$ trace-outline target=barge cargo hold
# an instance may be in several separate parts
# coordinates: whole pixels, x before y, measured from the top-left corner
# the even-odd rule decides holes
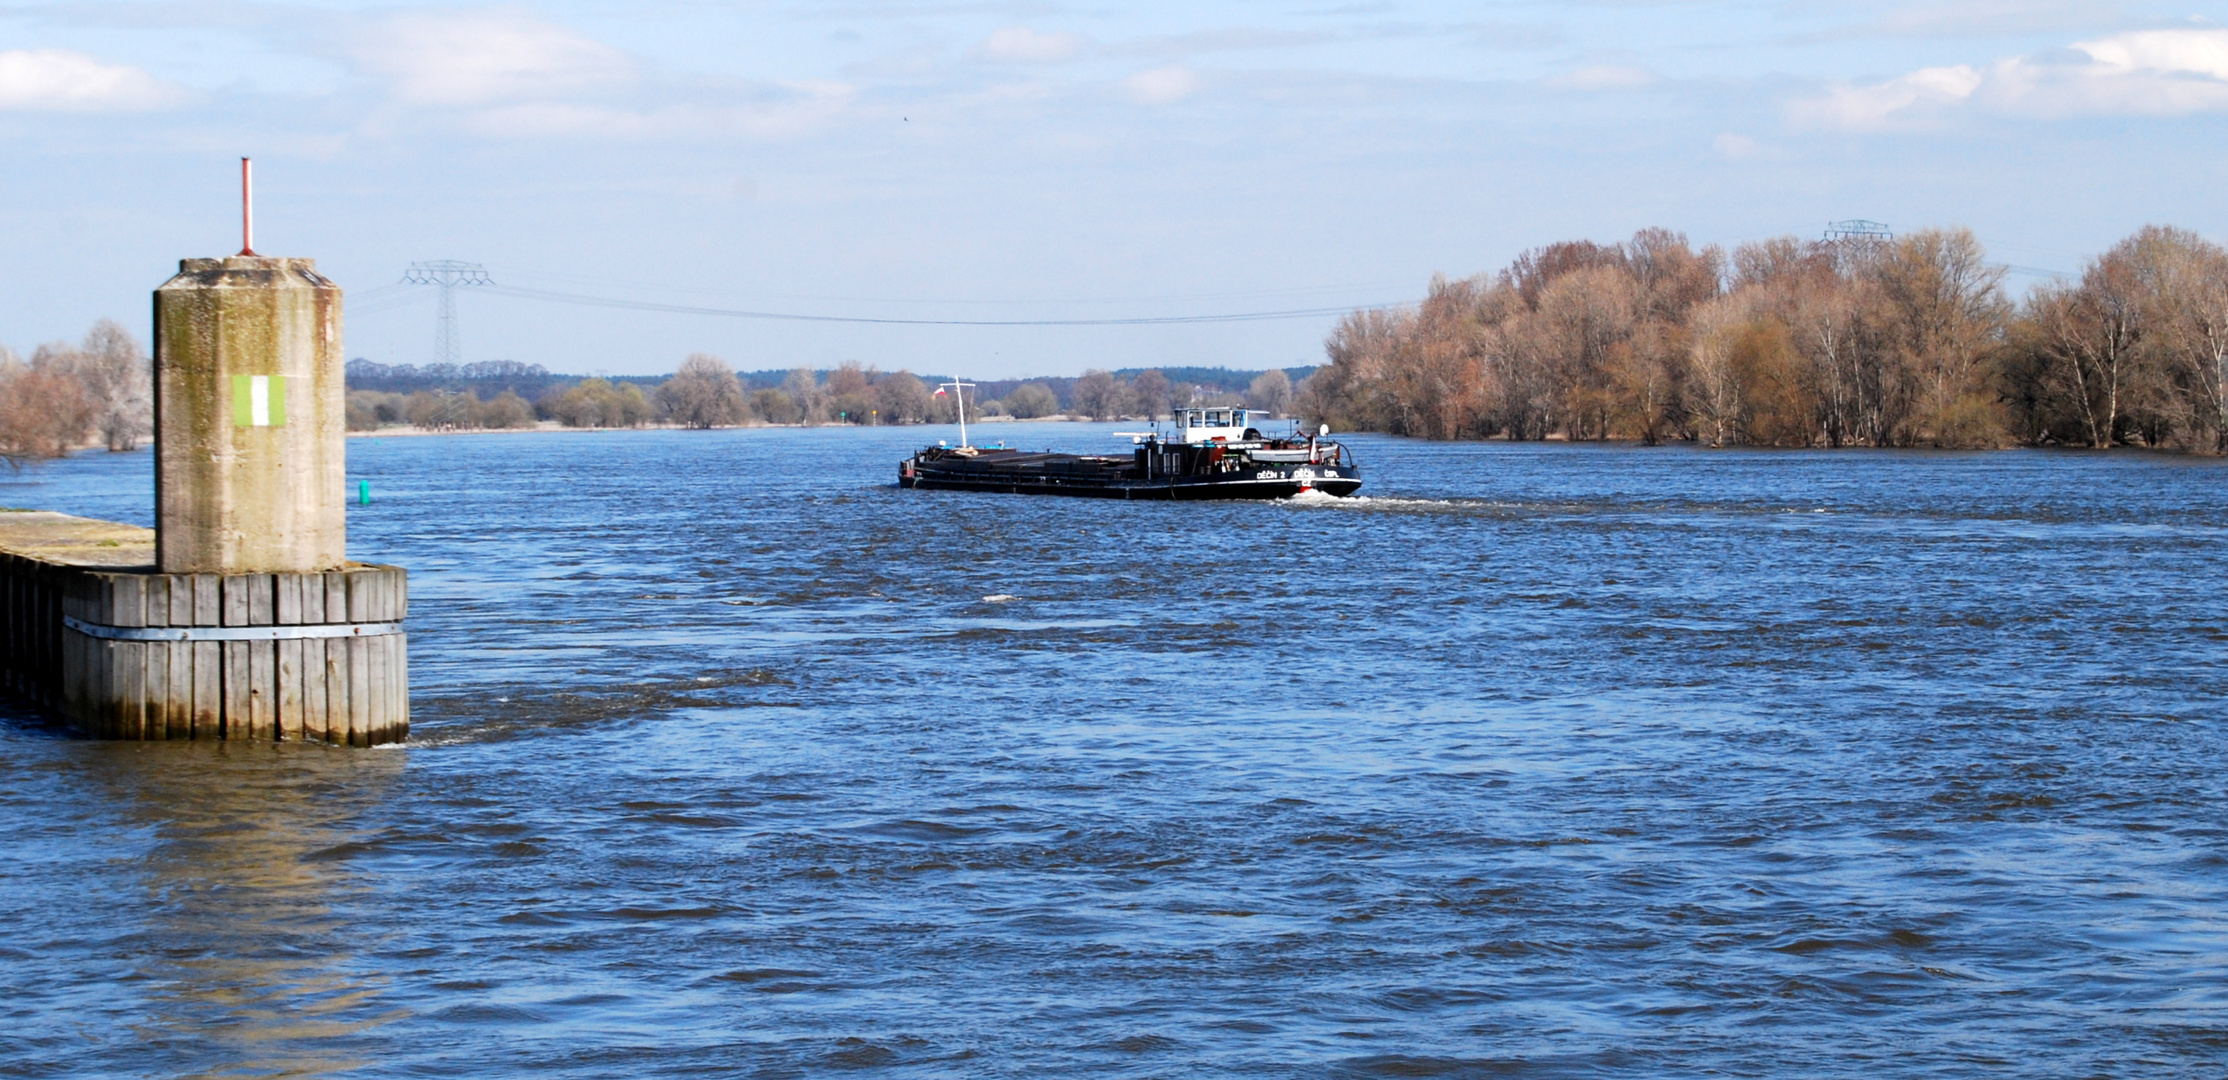
[[[1094,455],[941,445],[925,448],[899,464],[899,486],[907,488],[980,491],[1129,499],[1275,499],[1316,492],[1337,496],[1350,495],[1361,486],[1360,471],[1347,448],[1320,436],[1267,439],[1249,425],[1246,410],[1208,409],[1180,412],[1173,432],[1122,433],[1134,443],[1128,455]]]

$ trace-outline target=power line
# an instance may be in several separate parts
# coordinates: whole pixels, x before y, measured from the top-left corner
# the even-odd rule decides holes
[[[428,298],[423,292],[413,294],[391,295],[365,300],[359,300],[353,297],[349,299],[348,313],[351,317],[378,314],[414,307]]]
[[[888,325],[997,327],[1166,325],[1251,322],[1342,315],[1358,309],[1350,306],[1186,316],[1158,316],[1082,319],[978,320],[887,318],[772,312],[659,303],[487,284],[489,294],[558,303],[682,314],[783,321]],[[1413,304],[1378,305],[1382,308],[1413,306]]]
[[[759,293],[764,299],[824,303],[989,306],[1046,305],[1112,305],[1171,301],[1185,302],[1330,293],[1379,292],[1395,289],[1411,292],[1414,280],[1396,284],[1372,283],[1318,285],[1281,289],[1159,295],[1067,297],[1035,297],[1026,300],[908,296],[850,295],[791,293]],[[507,281],[523,281],[528,288],[538,281],[562,286],[618,287],[639,293],[720,297],[732,295],[732,289],[689,288],[651,284],[633,279],[558,274],[501,264],[487,264],[489,271],[502,271]]]

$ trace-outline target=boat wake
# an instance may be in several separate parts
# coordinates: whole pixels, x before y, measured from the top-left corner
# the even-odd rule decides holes
[[[1281,500],[1278,504],[1298,508],[1335,508],[1384,511],[1417,510],[1439,511],[1463,509],[1476,505],[1475,501],[1465,501],[1387,496],[1334,496],[1318,490],[1309,490]]]

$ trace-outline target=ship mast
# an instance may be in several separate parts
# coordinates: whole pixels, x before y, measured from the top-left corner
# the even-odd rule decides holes
[[[975,383],[961,383],[956,379],[947,383],[938,383],[935,390],[940,394],[946,390],[951,390],[951,403],[960,407],[960,450],[967,450],[967,388]]]
[[[960,448],[964,449],[968,447],[965,420],[964,388],[975,386],[976,384],[962,382],[955,380],[940,385],[938,390],[948,388],[953,391],[959,424],[961,441]]]

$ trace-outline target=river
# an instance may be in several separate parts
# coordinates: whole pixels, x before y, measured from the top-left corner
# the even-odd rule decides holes
[[[2219,1073],[2228,1059],[2228,463],[2132,453],[1768,452],[1356,439],[1366,497],[1276,504],[1142,504],[897,490],[895,462],[932,429],[762,430],[366,438],[350,442],[352,555],[411,568],[412,739],[398,749],[83,742],[0,705],[0,1075],[808,1076],[850,1066],[889,1076],[2067,1076]],[[90,453],[0,480],[0,502],[151,524],[150,455]],[[1070,449],[1112,447],[1108,426],[1027,424],[978,428],[977,437]]]

